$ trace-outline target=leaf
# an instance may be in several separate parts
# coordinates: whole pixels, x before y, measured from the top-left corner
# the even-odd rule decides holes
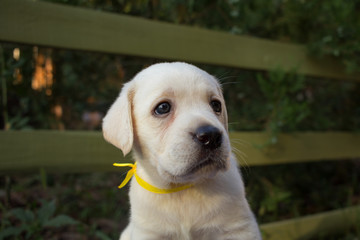
[[[77,221],[70,217],[66,215],[60,215],[51,219],[42,226],[47,227],[62,227],[62,226],[78,224],[78,221]]]
[[[19,236],[23,231],[27,229],[27,227],[23,225],[24,226],[16,227],[12,227],[6,228],[1,230],[0,235],[0,240],[2,240],[8,237],[13,236],[11,237]]]
[[[101,240],[111,240],[111,238],[102,232],[100,231],[96,231],[95,234],[95,236]]]
[[[53,200],[49,202],[43,201],[42,204],[41,208],[38,210],[37,214],[40,224],[43,225],[54,215],[56,207],[55,204],[55,200]]]
[[[35,217],[34,213],[29,210],[20,208],[14,208],[9,211],[8,214],[13,216],[20,220],[22,223],[26,223],[34,221]]]

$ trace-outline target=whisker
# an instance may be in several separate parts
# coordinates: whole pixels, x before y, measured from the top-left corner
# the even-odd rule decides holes
[[[239,84],[241,82],[237,81],[235,82],[229,82],[221,83],[221,85],[235,84]]]
[[[237,157],[239,158],[240,165],[242,170],[247,174],[249,174],[250,167],[246,159],[247,157],[247,155],[245,153],[234,147],[232,147],[232,151],[235,153],[237,153]]]
[[[217,76],[216,74],[215,77],[219,80],[217,81],[222,82],[223,79],[226,79],[233,76],[228,76],[226,75],[230,74],[231,71],[227,71],[222,73],[220,74],[222,75]]]
[[[229,142],[233,143],[238,144],[242,146],[247,147],[252,146],[250,145],[252,144],[247,141],[242,139],[236,138],[237,139],[233,138],[229,140],[231,141]]]
[[[232,151],[237,154],[238,158],[239,157],[241,158],[238,160],[243,160],[245,164],[246,163],[247,165],[246,157],[247,159],[247,156],[244,152],[240,150],[235,147],[232,147]]]
[[[217,78],[221,85],[234,84],[236,84],[240,82],[241,81],[237,81],[227,82],[225,80],[231,79],[235,79],[239,77],[238,75],[225,76],[227,73],[223,74],[222,76],[218,77]]]
[[[239,158],[239,161],[244,173],[248,175],[250,174],[250,170],[251,170],[250,166],[247,160],[248,158],[247,154],[236,147],[232,145],[232,149],[234,153],[236,153]],[[252,145],[251,143],[245,140],[238,138],[232,138],[231,141],[231,145],[235,144],[245,149],[251,147]]]
[[[238,155],[241,159],[239,160],[245,160],[243,161],[247,164],[246,160],[247,156],[246,153],[245,153],[237,148],[237,147],[232,146],[232,148],[231,146],[233,152],[237,154],[237,157]]]

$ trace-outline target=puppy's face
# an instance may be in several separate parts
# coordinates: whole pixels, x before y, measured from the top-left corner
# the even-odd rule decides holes
[[[130,82],[125,85],[119,97],[115,102],[104,119],[103,129],[105,138],[119,148],[126,154],[130,151],[134,142],[136,154],[144,161],[149,161],[157,170],[160,176],[170,183],[179,183],[192,182],[202,179],[211,177],[219,171],[224,170],[228,167],[230,155],[230,146],[227,131],[227,118],[226,109],[220,86],[215,78],[194,66],[183,63],[163,63],[154,65],[142,71]]]

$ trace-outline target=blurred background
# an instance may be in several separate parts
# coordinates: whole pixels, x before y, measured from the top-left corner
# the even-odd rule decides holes
[[[102,118],[125,82],[129,80],[139,71],[151,64],[168,60],[56,48],[0,42],[1,100],[0,126],[4,131],[17,130],[75,130],[100,131]],[[225,32],[230,34],[257,37],[285,43],[293,43],[305,45],[307,54],[316,59],[330,57],[335,59],[351,74],[360,74],[360,0],[311,0],[187,0],[48,0],[56,3],[99,11],[123,14],[164,22]],[[127,223],[129,207],[126,190],[117,190],[122,174],[118,172],[70,174],[57,174],[41,171],[36,173],[2,174],[0,180],[0,214],[1,220],[0,239],[116,239]],[[279,67],[267,72],[193,63],[221,80],[223,87],[229,115],[230,131],[265,131],[270,133],[269,144],[276,144],[278,134],[302,131],[344,131],[358,133],[360,129],[360,82],[311,77],[299,74],[295,70],[286,73]],[[282,164],[267,166],[251,166],[244,163],[242,170],[251,206],[260,224],[294,218],[360,204],[360,163],[359,158],[329,161]],[[321,233],[310,239],[360,239],[360,215],[358,225],[338,234]]]

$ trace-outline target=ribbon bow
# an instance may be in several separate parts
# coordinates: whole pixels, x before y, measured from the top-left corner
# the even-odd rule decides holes
[[[136,171],[137,163],[136,161],[135,164],[129,163],[114,163],[113,166],[120,167],[131,167],[122,183],[118,186],[119,189],[124,187],[134,175],[139,185],[145,189],[151,192],[160,194],[171,193],[172,193],[184,190],[193,186],[192,184],[184,185],[179,187],[168,189],[161,189],[154,186],[148,183],[137,175]]]

